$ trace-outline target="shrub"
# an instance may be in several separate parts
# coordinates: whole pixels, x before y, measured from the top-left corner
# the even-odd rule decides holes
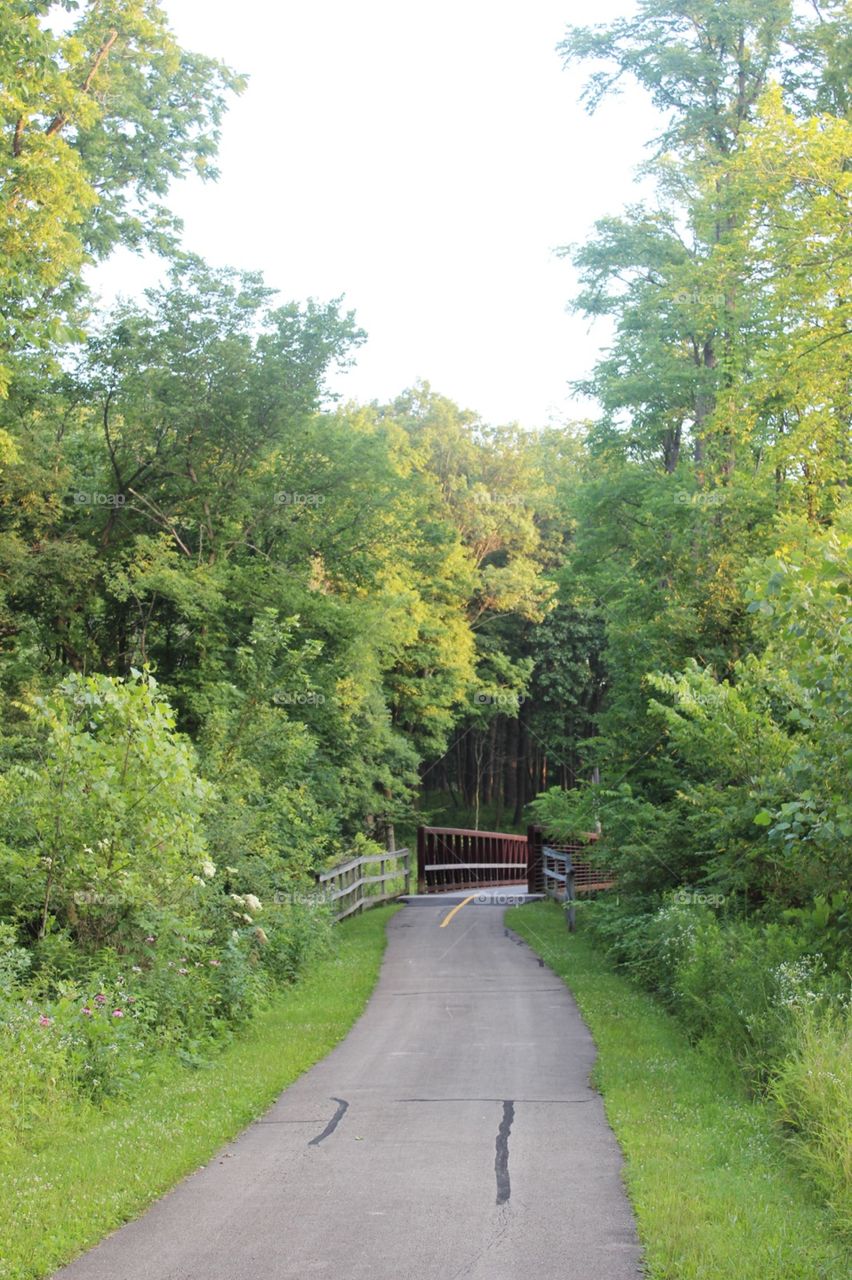
[[[613,900],[589,904],[584,917],[591,931],[605,942],[608,952],[641,985],[655,994],[675,1014],[696,1041],[706,1041],[735,1061],[753,1087],[765,1087],[775,1066],[790,1048],[792,1029],[792,1006],[808,998],[826,1001],[837,986],[820,956],[807,955],[808,936],[793,926],[722,917],[709,907],[678,901],[677,896],[642,912]]]
[[[65,1080],[79,1093],[96,1102],[120,1094],[139,1079],[146,1049],[147,1029],[144,1011],[138,1000],[119,984],[102,983],[91,994],[76,987],[65,988],[54,1003],[45,1009],[50,1026],[45,1028],[46,1034],[57,1038],[63,1049],[63,1072]]]
[[[126,680],[99,675],[67,677],[48,698],[35,697],[23,705],[30,717],[32,760],[13,765],[3,777],[0,839],[9,856],[0,857],[0,909],[41,939],[60,925],[82,950],[92,951],[127,934],[136,912],[154,904],[164,907],[187,899],[195,881],[216,871],[208,857],[203,828],[203,811],[213,792],[197,773],[194,749],[175,729],[175,715],[150,675],[137,674]]]
[[[12,925],[0,923],[0,997],[12,995],[18,988],[26,976],[31,966],[31,958],[28,952],[18,945],[16,933]]]
[[[331,913],[325,905],[306,896],[293,894],[290,899],[273,905],[263,927],[267,939],[260,952],[261,963],[277,983],[292,982],[310,962],[329,948],[331,941]]]
[[[852,1003],[848,1001],[823,1007],[807,1002],[794,1006],[795,1041],[793,1047],[779,1067],[771,1091],[783,1119],[794,1135],[793,1144],[797,1158],[833,1209],[845,1230],[852,1232]]]
[[[208,852],[204,810],[216,793],[198,775],[194,750],[175,728],[174,714],[149,675],[136,673],[126,681],[100,676],[67,678],[50,697],[30,700],[29,756],[0,775],[0,908],[10,919],[0,925],[0,1141],[37,1149],[63,1114],[131,1091],[161,1053],[175,1055],[188,1065],[199,1066],[270,998],[276,987],[291,983],[330,942],[331,914],[314,893],[303,858],[265,857],[253,846],[235,852],[232,865],[217,869]],[[277,829],[270,825],[265,836],[274,845]]]
[[[732,1058],[744,1072],[751,1086],[765,1086],[773,1066],[788,1048],[792,1027],[791,1008],[785,995],[818,984],[825,968],[819,958],[802,957],[802,942],[791,929],[785,930],[774,924],[758,928],[745,921],[720,921],[708,913],[695,927],[690,944],[679,960],[675,980],[677,1013],[695,1039],[704,1039]]]
[[[73,1101],[73,1092],[68,1069],[68,1047],[63,1037],[57,1035],[52,1021],[30,998],[19,1000],[0,999],[0,1155],[25,1141],[32,1148],[38,1147]]]
[[[678,901],[676,896],[665,902],[621,902],[615,897],[582,905],[582,917],[591,933],[604,943],[611,957],[664,1003],[693,1036],[739,1067],[750,1087],[768,1092],[778,1104],[780,1118],[789,1129],[797,1160],[838,1216],[841,1225],[852,1232],[852,1000],[842,971],[828,966],[822,956],[808,951],[818,936],[808,920],[789,919],[787,925],[721,916],[704,906]]]

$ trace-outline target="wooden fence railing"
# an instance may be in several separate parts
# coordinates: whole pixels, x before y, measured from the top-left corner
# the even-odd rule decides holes
[[[335,923],[365,908],[410,892],[411,884],[411,854],[407,848],[380,854],[370,854],[351,859],[324,872],[316,872],[316,881],[326,901],[333,906],[340,904],[340,909],[334,912]],[[372,892],[370,887],[387,885],[402,878],[403,886],[390,892]],[[381,874],[363,875],[364,867],[381,863],[382,869]],[[385,871],[385,864],[394,860],[401,865],[391,871]]]

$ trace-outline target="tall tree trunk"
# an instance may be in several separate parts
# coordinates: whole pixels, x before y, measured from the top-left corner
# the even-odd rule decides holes
[[[519,825],[528,799],[527,746],[527,736],[526,729],[522,716],[518,718],[518,735],[515,774],[516,785],[515,808],[513,816],[513,825]]]

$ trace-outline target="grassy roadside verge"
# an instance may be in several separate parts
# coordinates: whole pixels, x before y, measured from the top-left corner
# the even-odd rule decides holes
[[[362,1011],[376,981],[385,945],[385,925],[396,906],[375,909],[335,929],[335,950],[264,1012],[205,1069],[191,1070],[171,1060],[157,1063],[135,1095],[107,1109],[82,1108],[0,1162],[0,1279],[34,1280],[51,1272],[125,1221],[137,1216],[150,1202],[199,1165],[268,1106],[279,1092],[341,1041]]]
[[[625,1176],[646,1254],[646,1280],[831,1280],[852,1273],[852,1253],[836,1234],[831,1219],[791,1165],[769,1108],[746,1097],[742,1085],[716,1059],[692,1046],[674,1021],[649,997],[612,970],[582,931],[568,935],[560,906],[540,902],[507,911],[506,921],[569,985],[597,1043],[598,1055],[593,1081],[603,1094],[607,1115],[626,1156]]]

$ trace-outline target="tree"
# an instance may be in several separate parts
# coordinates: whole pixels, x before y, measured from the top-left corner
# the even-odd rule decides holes
[[[832,4],[803,10],[784,4],[678,4],[644,0],[635,16],[604,28],[572,30],[562,50],[567,58],[603,58],[586,91],[592,107],[628,73],[637,77],[667,117],[659,151],[645,170],[657,179],[658,199],[600,222],[590,240],[574,252],[583,279],[577,309],[613,318],[613,342],[584,386],[603,406],[561,504],[572,523],[555,617],[579,607],[601,628],[601,697],[578,753],[587,769],[569,790],[552,789],[535,804],[538,818],[568,832],[603,824],[602,856],[618,867],[622,887],[655,894],[683,883],[718,884],[765,911],[804,910],[815,894],[833,902],[848,871],[840,843],[849,821],[833,761],[846,759],[843,681],[835,676],[846,640],[839,579],[849,478],[849,122],[828,108],[841,102],[836,73],[848,53],[848,8]],[[783,596],[796,620],[785,633],[765,620],[776,615],[773,593]],[[768,584],[755,585],[772,555],[776,563]],[[821,560],[814,547],[825,540],[832,551]],[[827,711],[829,692],[836,701],[830,732]],[[587,783],[596,764],[601,784]],[[791,545],[809,548],[799,560]]]
[[[593,112],[607,94],[617,91],[622,77],[631,76],[644,88],[666,121],[657,143],[662,153],[674,150],[685,156],[730,155],[772,77],[779,78],[787,94],[806,109],[843,111],[848,101],[848,81],[843,82],[843,68],[849,67],[850,17],[847,0],[822,0],[800,9],[789,0],[728,0],[723,5],[711,0],[639,0],[635,15],[594,27],[571,27],[559,48],[566,65],[592,62],[605,64],[590,75],[582,96]]]
[[[29,350],[76,337],[83,294],[81,273],[85,263],[105,257],[118,244],[172,251],[179,223],[161,202],[172,179],[193,171],[206,178],[216,177],[214,161],[227,94],[241,89],[244,81],[220,62],[182,50],[168,28],[165,12],[155,0],[86,0],[79,6],[69,0],[1,0],[0,15],[4,33],[0,58],[0,200],[3,210],[0,258],[0,393],[5,395],[15,360]]]
[[[33,699],[26,707],[34,726],[34,758],[11,769],[2,780],[3,812],[2,839],[8,854],[2,861],[2,894],[5,912],[14,915],[28,929],[42,938],[54,923],[74,929],[81,940],[100,945],[147,903],[174,907],[190,893],[194,877],[213,876],[215,868],[208,862],[202,815],[212,789],[198,776],[194,749],[175,732],[174,716],[151,677],[136,672],[126,682],[102,676],[69,676],[50,697]]]
[[[444,518],[456,528],[469,570],[467,617],[476,641],[475,668],[466,691],[464,714],[457,716],[450,751],[427,760],[423,775],[432,789],[458,790],[478,816],[482,802],[504,803],[510,790],[512,810],[522,808],[527,794],[527,757],[522,712],[532,665],[529,639],[534,626],[547,616],[554,589],[544,570],[554,561],[558,535],[545,516],[547,500],[553,491],[552,477],[547,474],[538,436],[511,425],[495,429],[420,383],[382,411],[406,430],[419,466],[436,493]],[[556,448],[547,457],[556,462]]]
[[[835,306],[831,324],[844,331],[848,292],[834,288],[825,270],[829,260],[816,248],[827,235],[832,241],[831,270],[844,267],[842,222],[848,194],[848,130],[843,121],[817,117],[796,125],[793,111],[810,117],[828,101],[820,89],[834,62],[830,35],[849,41],[848,9],[841,5],[816,6],[810,19],[795,12],[788,0],[744,0],[726,5],[643,0],[635,17],[597,28],[572,28],[560,48],[567,63],[588,58],[606,63],[590,77],[584,95],[592,110],[627,74],[635,77],[667,117],[658,155],[646,169],[658,179],[657,207],[637,206],[598,223],[595,236],[573,254],[584,284],[574,306],[588,315],[614,316],[616,343],[581,389],[600,398],[608,425],[618,428],[630,414],[629,438],[636,451],[661,452],[666,470],[674,472],[689,442],[699,484],[730,473],[751,417],[742,411],[743,386],[767,342],[767,307],[773,307],[780,332],[789,324],[789,308],[781,319],[773,289],[790,261],[803,256],[790,237],[783,246],[764,235],[762,221],[772,200],[776,224],[800,232],[791,208],[813,225],[814,284],[821,285],[820,315]],[[769,87],[774,75],[784,84],[785,99]],[[791,144],[798,161],[781,163]],[[715,414],[721,396],[728,412]]]

